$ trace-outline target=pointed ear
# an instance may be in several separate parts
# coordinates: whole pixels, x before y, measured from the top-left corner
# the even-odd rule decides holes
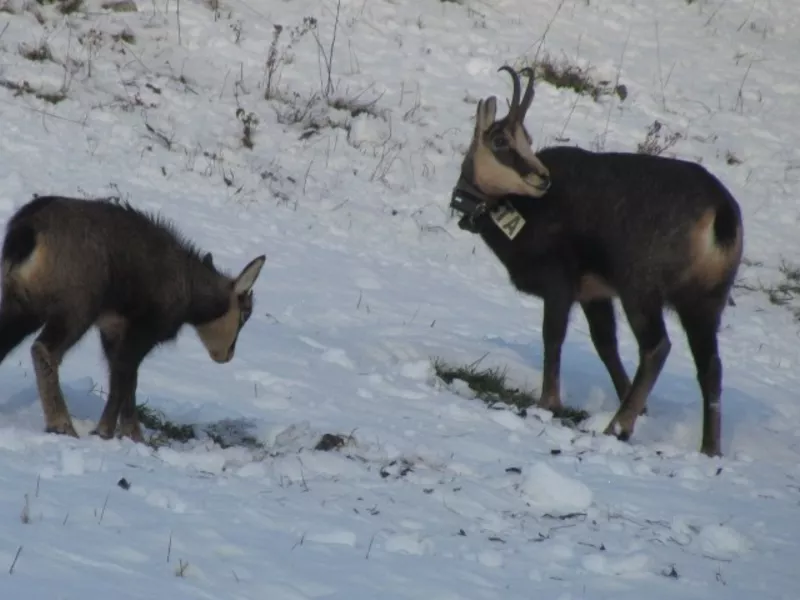
[[[234,290],[237,295],[240,295],[250,291],[255,282],[258,277],[266,259],[265,255],[262,255],[252,260],[247,266],[246,265],[235,281]]]
[[[209,253],[206,253],[202,260],[203,264],[211,268],[213,268],[213,257],[211,252],[207,252]]]
[[[478,137],[482,133],[481,126],[481,116],[483,108],[484,100],[480,99],[477,104],[475,116],[474,137]]]
[[[494,123],[497,109],[497,100],[495,96],[490,96],[487,99],[480,101],[476,110],[476,133],[481,134],[483,133]]]

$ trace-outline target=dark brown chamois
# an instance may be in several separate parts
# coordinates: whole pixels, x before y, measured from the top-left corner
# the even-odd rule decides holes
[[[544,348],[543,383],[539,407],[560,410],[560,357],[572,304],[579,302],[588,321],[592,342],[614,385],[621,405],[605,431],[627,441],[672,348],[662,315],[666,306],[676,311],[691,347],[704,404],[701,451],[709,455],[721,455],[721,424],[720,403],[722,372],[716,335],[743,252],[743,228],[740,207],[725,186],[701,165],[677,159],[633,153],[591,152],[575,147],[548,147],[534,154],[523,120],[534,96],[532,71],[521,100],[519,76],[509,67],[500,67],[512,75],[514,89],[508,115],[496,121],[497,98],[490,97],[478,103],[474,133],[453,194],[452,206],[467,213],[461,220],[462,227],[478,233],[507,270],[513,284],[519,291],[543,298],[544,314],[542,329]],[[639,364],[631,384],[619,358],[613,301],[617,296],[639,346]]]
[[[139,365],[156,345],[175,339],[183,325],[192,324],[214,362],[225,363],[233,358],[238,334],[251,315],[253,303],[252,288],[266,259],[263,255],[252,260],[235,279],[216,270],[210,253],[203,256],[168,223],[121,202],[45,196],[37,197],[21,207],[8,222],[2,250],[2,298],[0,302],[0,362],[29,335],[44,327],[32,346],[31,353],[47,432],[77,436],[60,387],[58,369],[66,353],[94,324],[98,327],[103,350],[109,367],[109,393],[102,415],[93,433],[107,439],[114,436],[119,418],[120,434],[141,442],[142,434],[137,416],[135,395]]]

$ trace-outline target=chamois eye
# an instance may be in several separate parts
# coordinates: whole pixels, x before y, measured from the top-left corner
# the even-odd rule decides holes
[[[491,142],[493,150],[501,151],[506,150],[510,147],[508,141],[505,136],[501,135],[493,138]]]

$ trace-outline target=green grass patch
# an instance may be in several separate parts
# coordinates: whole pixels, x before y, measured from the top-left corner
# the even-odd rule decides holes
[[[223,448],[240,447],[255,451],[265,456],[269,455],[273,456],[264,443],[251,433],[252,423],[242,419],[226,419],[201,425],[193,424],[178,424],[168,419],[164,413],[145,404],[139,404],[137,408],[137,414],[141,425],[152,433],[146,443],[154,449],[169,445],[174,442],[184,443],[194,440],[208,439]],[[334,451],[356,443],[352,434],[346,435],[326,433],[322,435],[313,447],[314,451]]]
[[[523,417],[529,407],[535,406],[538,397],[533,391],[520,388],[510,385],[507,379],[506,370],[499,368],[479,368],[478,362],[467,365],[452,365],[439,358],[434,358],[433,367],[436,374],[443,382],[449,385],[456,380],[463,380],[475,394],[477,398],[481,400],[490,408],[498,404],[503,404],[516,408]],[[565,406],[561,410],[554,412],[554,418],[558,419],[566,425],[577,425],[590,416],[586,411]]]
[[[184,443],[197,438],[195,427],[187,424],[181,425],[175,423],[167,419],[163,412],[151,408],[145,404],[141,404],[137,406],[137,414],[140,424],[144,427],[155,432],[148,442],[151,446],[158,447],[167,445],[172,441],[176,441]]]
[[[178,424],[168,419],[164,413],[141,403],[137,408],[138,419],[143,427],[154,431],[147,443],[155,448],[167,445],[173,442],[185,443],[191,440],[207,438],[219,445],[223,449],[231,447],[243,447],[255,450],[266,450],[264,444],[248,432],[249,425],[245,422],[240,420],[224,420],[217,422],[205,424],[201,426],[192,424]]]

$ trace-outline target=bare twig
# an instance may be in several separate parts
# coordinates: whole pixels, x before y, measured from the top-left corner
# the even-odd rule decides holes
[[[181,27],[180,10],[180,0],[177,0],[176,6],[177,24],[178,40],[179,46],[182,45]]]
[[[106,497],[99,517],[98,524],[102,523],[102,522],[108,502],[110,494],[109,492]]]
[[[662,105],[662,109],[666,110],[665,94],[664,90],[665,86],[662,69],[661,54],[659,30],[659,24],[657,19],[655,25],[656,49],[658,74],[660,85]]]
[[[12,575],[16,564],[20,555],[22,551],[23,547],[20,545],[17,550],[11,565],[10,566],[9,570],[9,574]]]
[[[366,552],[365,559],[369,559],[370,553],[374,542],[375,536],[375,534],[373,534],[370,540],[367,551]]]
[[[327,78],[324,84],[324,90],[322,81],[323,71],[320,72],[320,84],[323,95],[326,99],[334,92],[334,86],[332,82],[332,66],[334,58],[334,53],[337,36],[341,6],[341,0],[337,0],[334,22],[334,27],[329,48],[326,52],[322,44],[318,33],[314,30],[313,35],[318,47],[318,56],[322,58],[324,65]]]
[[[631,30],[629,27],[629,31],[622,49],[616,75],[614,87],[618,90],[620,83],[620,76],[624,61],[624,58],[631,34]],[[602,135],[600,136],[599,149],[604,150],[610,122],[610,117],[613,106],[613,103],[609,103],[604,129]]]
[[[561,0],[557,6],[555,11],[545,27],[544,31],[538,41],[538,46],[534,56],[533,63],[536,63],[540,52],[545,42],[547,36],[556,18],[560,12],[562,8],[565,3],[565,0]]]
[[[748,65],[742,78],[739,88],[737,92],[737,97],[735,105],[735,109],[742,113],[744,108],[743,89],[753,63],[752,59]]]
[[[172,538],[172,531],[170,531],[168,543],[168,547],[166,561],[168,564],[170,561],[171,556]]]

